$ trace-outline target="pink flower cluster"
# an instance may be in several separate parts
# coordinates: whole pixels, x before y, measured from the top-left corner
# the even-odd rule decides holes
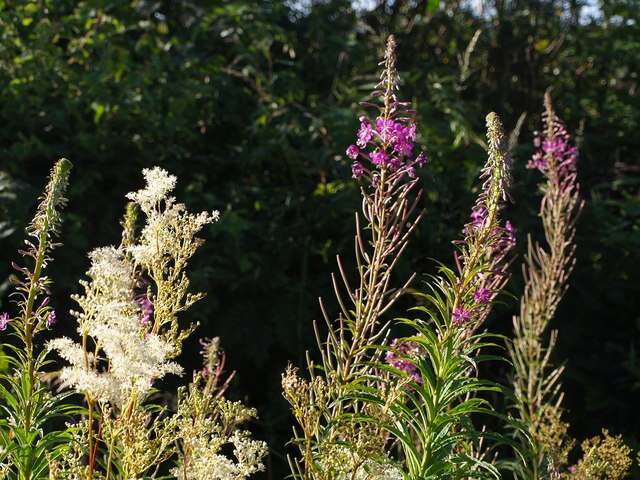
[[[527,168],[537,169],[544,173],[547,167],[547,163],[550,156],[557,163],[560,170],[571,172],[575,172],[578,153],[577,148],[571,144],[571,139],[569,134],[563,124],[556,118],[551,119],[545,119],[546,122],[552,121],[552,128],[553,136],[549,138],[537,132],[534,141],[535,152],[527,165]]]
[[[0,331],[5,331],[11,320],[11,319],[8,313],[4,312],[0,314]]]
[[[415,363],[421,352],[419,345],[414,342],[402,341],[397,339],[392,342],[392,350],[390,350],[386,353],[385,358],[386,363],[397,369],[405,372],[417,383],[422,384],[423,380],[418,368]]]
[[[416,176],[415,167],[424,165],[427,160],[426,154],[420,153],[414,160],[412,157],[416,135],[416,125],[410,120],[403,122],[388,118],[378,117],[374,125],[368,118],[363,116],[360,120],[360,127],[357,133],[357,143],[349,146],[346,151],[347,157],[354,161],[352,165],[352,173],[354,178],[359,179],[369,171],[359,158],[367,160],[376,168],[382,168],[405,173],[412,179]],[[367,149],[371,150],[368,154]]]
[[[493,240],[493,247],[488,250],[490,254],[489,261],[492,265],[487,275],[474,281],[475,289],[472,294],[473,302],[468,304],[460,305],[453,310],[451,320],[454,326],[460,327],[468,323],[475,317],[480,314],[493,299],[499,289],[497,287],[501,279],[505,276],[508,265],[507,256],[516,243],[515,228],[511,222],[507,220],[504,227],[495,227],[492,232]],[[472,235],[484,226],[487,216],[487,209],[480,203],[472,209],[471,220],[465,227],[466,236]]]
[[[140,309],[140,323],[143,327],[147,327],[152,323],[154,311],[154,307],[152,303],[146,294],[144,294],[137,297],[136,302]]]

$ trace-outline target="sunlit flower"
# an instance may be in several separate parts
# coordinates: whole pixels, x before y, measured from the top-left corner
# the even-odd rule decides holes
[[[7,327],[11,320],[9,314],[5,312],[3,312],[0,316],[0,331],[5,331]]]
[[[378,149],[371,153],[371,161],[376,165],[381,166],[386,164],[388,158],[388,154],[383,150],[382,149]]]
[[[347,148],[346,153],[346,155],[350,158],[354,160],[357,159],[358,156],[360,152],[358,147],[355,145],[351,145]]]
[[[452,315],[452,323],[456,326],[461,326],[468,322],[471,318],[471,311],[467,310],[462,306],[458,306],[453,310]]]
[[[46,322],[46,328],[52,328],[57,322],[57,317],[56,313],[53,309],[47,317]]]
[[[357,146],[361,148],[365,148],[372,138],[373,134],[373,130],[371,124],[367,118],[363,116],[359,118],[361,123],[357,136]]]
[[[364,169],[363,164],[357,161],[352,164],[352,174],[353,178],[358,179],[364,174]]]
[[[473,297],[475,302],[479,304],[484,304],[488,303],[491,299],[491,292],[488,288],[481,287],[475,292],[474,293]]]

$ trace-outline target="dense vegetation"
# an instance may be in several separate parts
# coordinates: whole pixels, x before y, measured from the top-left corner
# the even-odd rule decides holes
[[[208,228],[209,240],[192,262],[195,287],[209,295],[193,309],[192,318],[201,324],[198,336],[219,335],[237,379],[231,390],[261,412],[254,431],[270,445],[269,478],[282,478],[287,470],[284,445],[290,434],[290,415],[280,392],[280,375],[290,358],[300,365],[314,342],[310,319],[321,316],[315,298],[332,290],[325,271],[333,269],[333,256],[352,248],[352,225],[344,221],[359,204],[358,188],[350,179],[350,162],[343,153],[357,127],[355,110],[376,80],[376,65],[388,34],[394,32],[399,44],[398,63],[404,96],[415,100],[419,138],[431,160],[421,172],[427,214],[396,271],[405,278],[413,271],[435,272],[434,258],[451,258],[450,239],[458,238],[476,194],[471,187],[484,158],[484,117],[495,109],[509,127],[526,113],[515,152],[513,198],[532,198],[538,178],[525,169],[545,89],[552,87],[556,109],[571,131],[579,133],[581,190],[586,203],[577,232],[577,264],[570,289],[553,322],[561,332],[556,363],[568,362],[564,379],[568,416],[576,438],[590,437],[604,426],[637,447],[640,420],[636,412],[640,383],[637,346],[639,336],[640,200],[638,70],[640,66],[640,14],[634,1],[608,1],[588,10],[577,1],[495,1],[481,12],[461,2],[401,1],[376,3],[371,9],[355,10],[350,1],[293,2],[275,1],[81,2],[44,0],[37,2],[0,2],[0,77],[2,245],[5,252],[16,251],[41,180],[59,155],[70,158],[75,164],[61,246],[51,267],[57,312],[71,308],[61,300],[77,292],[77,280],[87,268],[89,260],[77,253],[120,240],[119,222],[128,192],[143,167],[159,165],[178,175],[180,196],[195,210],[221,210],[221,220]],[[521,232],[541,232],[535,202],[520,201],[507,212]],[[504,304],[488,321],[492,331],[508,332],[518,303],[504,296]],[[507,290],[521,293],[523,281],[516,272]],[[59,312],[60,330],[74,330],[70,317]],[[5,254],[2,279],[9,277],[11,255]],[[182,363],[195,368],[200,358],[188,354]],[[195,341],[185,347],[189,354],[200,349]]]

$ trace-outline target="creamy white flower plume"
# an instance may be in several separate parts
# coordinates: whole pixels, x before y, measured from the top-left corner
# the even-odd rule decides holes
[[[153,208],[157,207],[158,203],[164,200],[169,200],[169,203],[173,203],[173,199],[169,198],[168,195],[175,187],[177,179],[176,176],[170,174],[162,168],[156,166],[151,169],[143,169],[142,172],[146,182],[146,187],[138,191],[127,194],[127,198],[139,204],[143,211],[148,214]]]

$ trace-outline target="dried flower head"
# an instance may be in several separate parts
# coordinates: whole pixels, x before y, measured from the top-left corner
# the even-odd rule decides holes
[[[604,428],[601,436],[592,438],[584,441],[581,446],[583,457],[566,477],[573,480],[620,480],[627,477],[632,464],[631,453],[631,449],[624,444],[621,436],[613,436]]]

